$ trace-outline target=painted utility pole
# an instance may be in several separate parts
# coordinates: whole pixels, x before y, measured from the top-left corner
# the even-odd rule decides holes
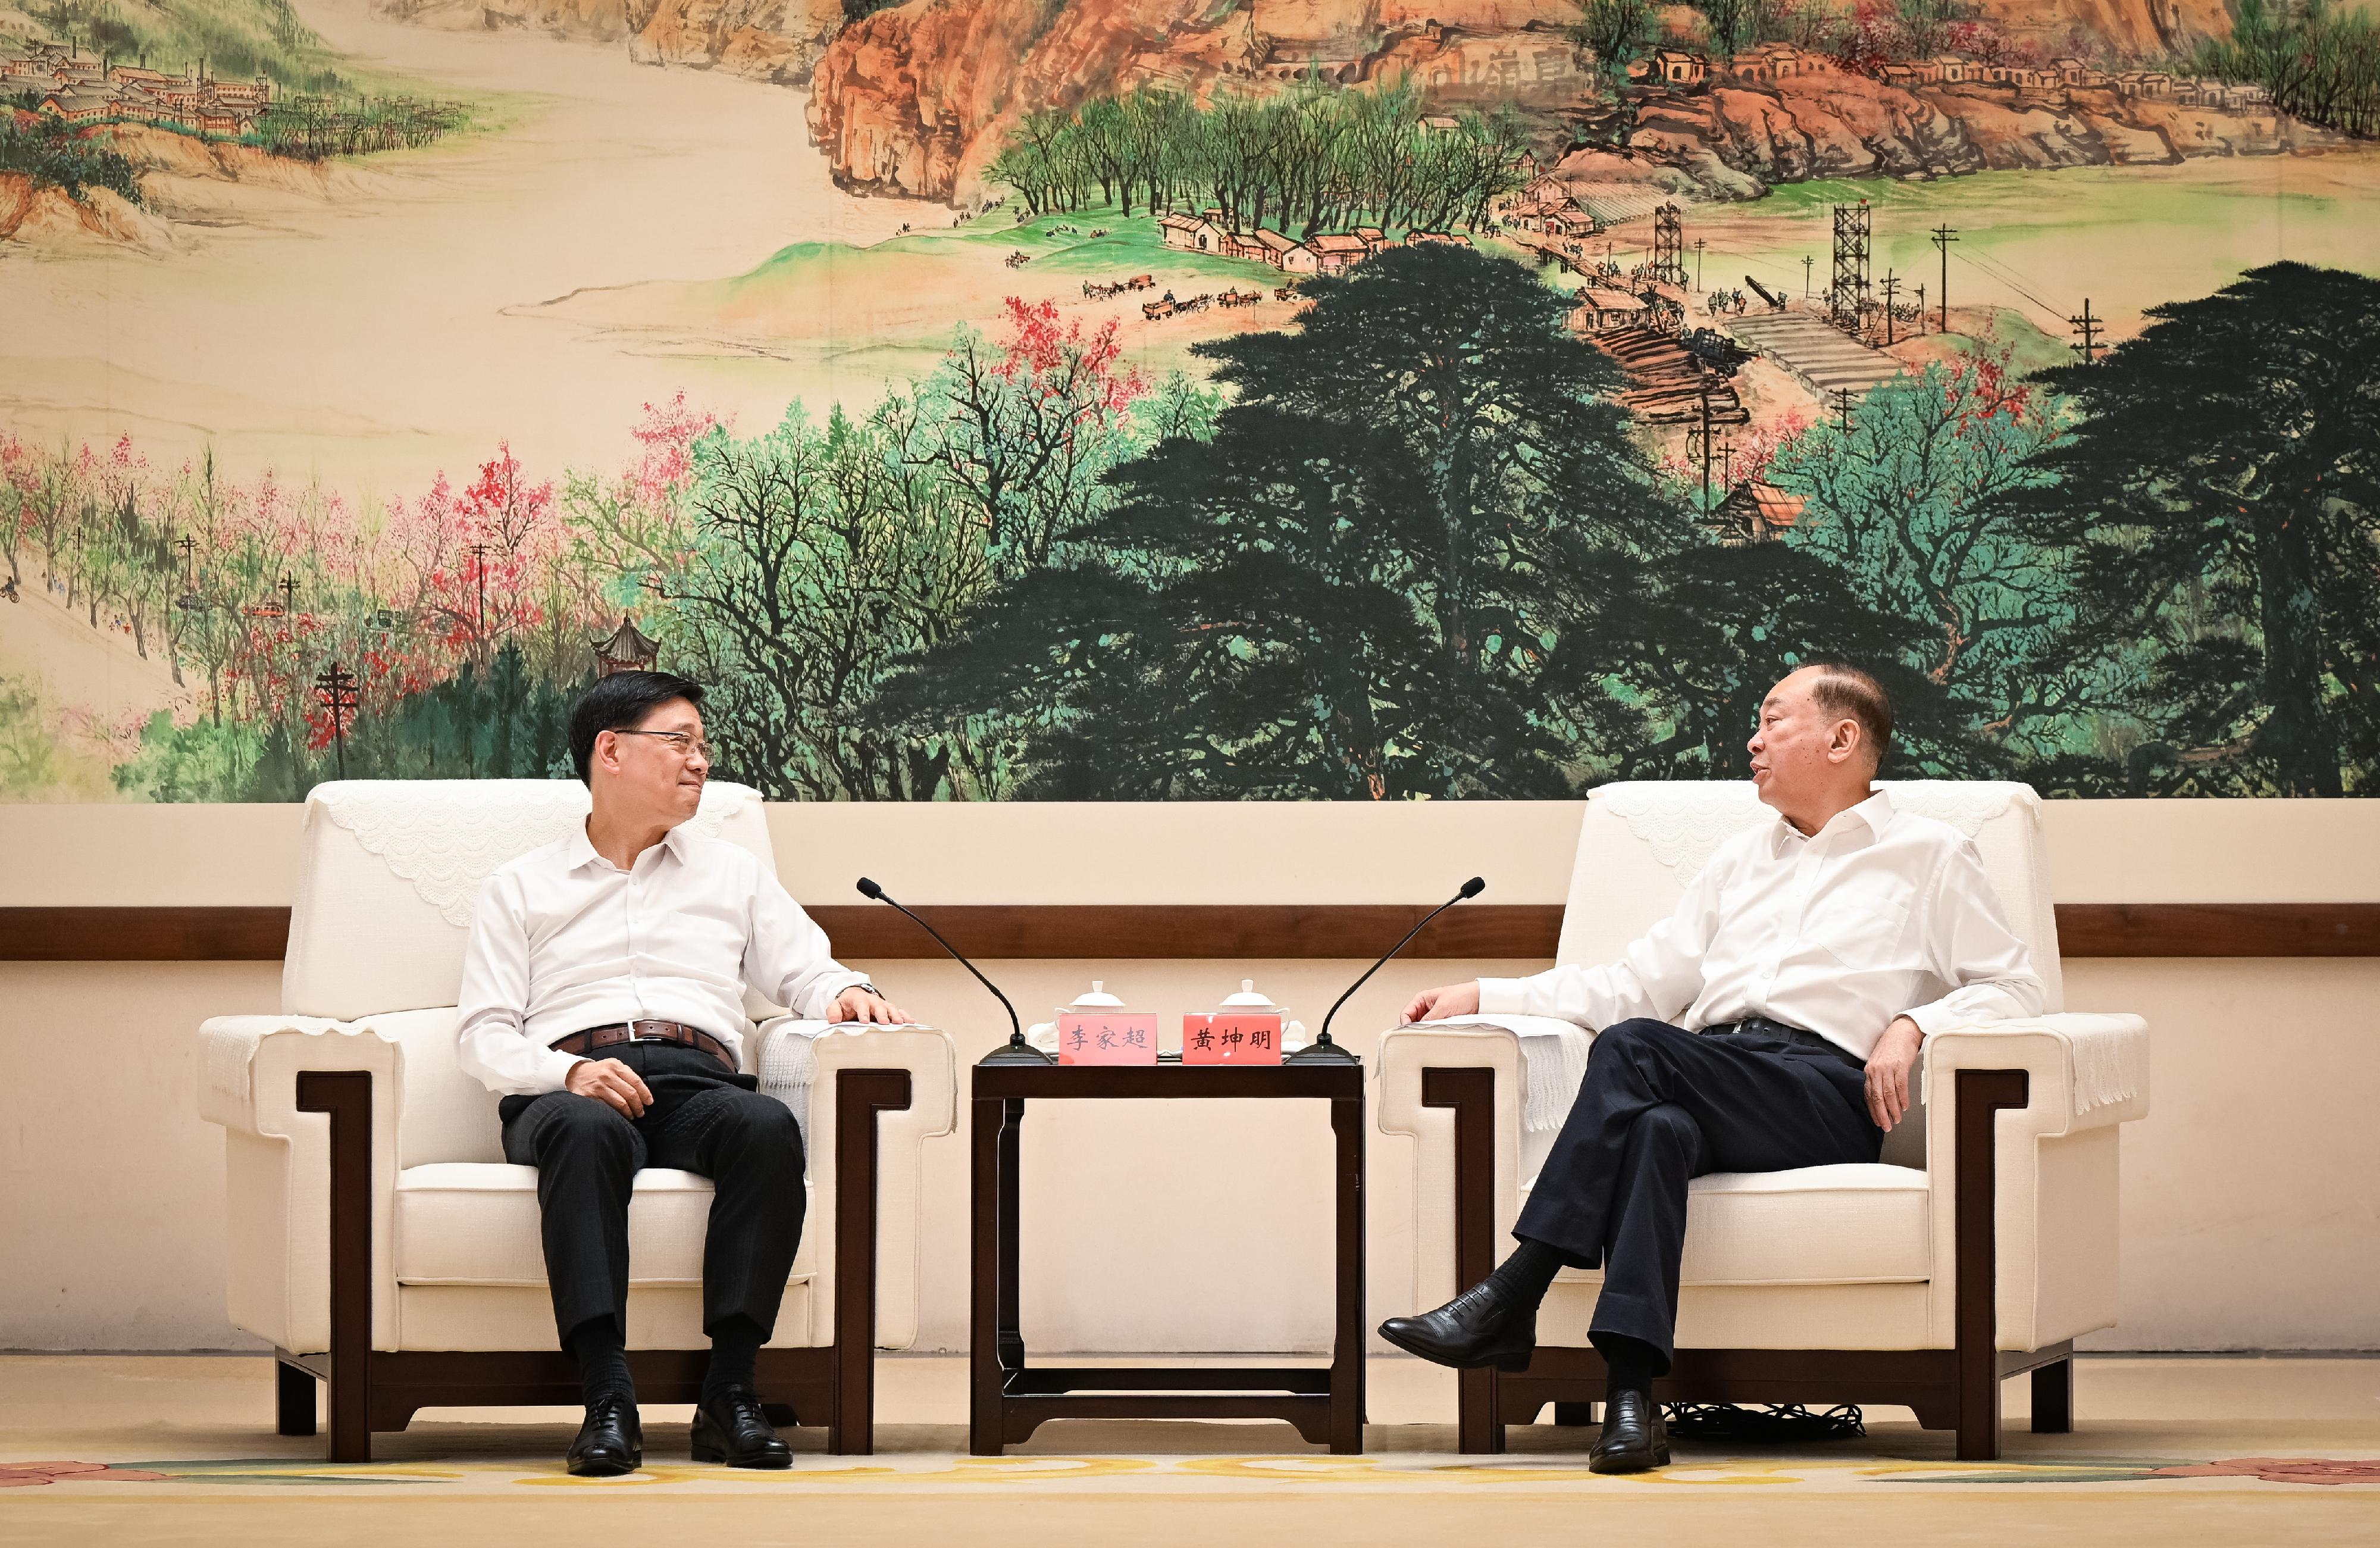
[[[1710,495],[1712,452],[1712,431],[1710,396],[1711,386],[1711,373],[1706,366],[1700,375],[1701,510],[1706,516],[1711,507]]]
[[[2103,329],[2105,318],[2092,316],[2090,300],[2086,297],[2082,315],[2069,318],[2075,332],[2081,335],[2082,342],[2069,347],[2087,365],[2095,363],[2095,353],[2107,347],[2097,342],[2097,335]]]
[[[323,707],[329,712],[334,723],[334,737],[340,779],[347,778],[344,752],[344,732],[346,722],[359,707],[358,690],[356,676],[334,659],[315,679],[314,685]]]
[[[1883,281],[1886,347],[1890,347],[1895,341],[1893,327],[1894,320],[1894,310],[1900,284],[1893,271],[1888,269],[1888,274]]]
[[[1849,388],[1840,388],[1831,393],[1832,406],[1840,417],[1839,429],[1847,435],[1853,427],[1854,391]]]
[[[1947,311],[1948,300],[1947,270],[1949,246],[1957,239],[1955,228],[1949,227],[1946,224],[1933,230],[1931,238],[1941,253],[1940,288],[1938,293],[1940,308],[1940,332],[1949,333]]]
[[[487,643],[485,597],[485,561],[492,545],[482,542],[471,544],[468,551],[474,556],[478,592],[478,614],[475,628],[482,665],[487,664]]]
[[[1812,298],[1812,272],[1815,262],[1815,256],[1805,255],[1802,261],[1804,266],[1805,275],[1804,296],[1805,301]]]

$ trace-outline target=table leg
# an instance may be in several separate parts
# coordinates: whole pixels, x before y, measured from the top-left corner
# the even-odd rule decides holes
[[[1361,1095],[1330,1101],[1336,1155],[1336,1327],[1330,1384],[1330,1450],[1335,1454],[1360,1454],[1363,1450],[1363,1428],[1366,1415],[1365,1385],[1366,1298],[1365,1103]]]
[[[997,1340],[1001,1300],[1002,1177],[1001,1164],[1006,1121],[1003,1102],[994,1099],[972,1100],[971,1170],[970,1450],[974,1456],[998,1456],[1002,1452],[1003,1378]]]
[[[1021,1127],[1026,1107],[1024,1099],[1007,1100],[999,1150],[1000,1187],[999,1279],[997,1354],[1003,1371],[1022,1370],[1027,1359],[1021,1335],[1020,1298],[1021,1266]]]

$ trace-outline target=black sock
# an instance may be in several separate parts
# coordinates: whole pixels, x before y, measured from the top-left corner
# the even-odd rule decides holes
[[[1607,1402],[1615,1401],[1622,1392],[1634,1392],[1649,1396],[1654,1379],[1666,1372],[1668,1365],[1658,1347],[1641,1340],[1616,1334],[1590,1332],[1590,1339],[1608,1365]]]
[[[565,1345],[578,1367],[584,1400],[590,1407],[604,1397],[617,1396],[634,1404],[635,1390],[625,1357],[625,1340],[616,1319],[600,1316],[584,1323],[570,1335]]]
[[[699,1395],[699,1402],[706,1406],[723,1396],[730,1387],[756,1388],[756,1356],[766,1336],[747,1319],[737,1316],[712,1334],[711,1351]]]
[[[1524,1237],[1510,1257],[1488,1276],[1508,1293],[1534,1307],[1541,1303],[1564,1260],[1555,1249],[1542,1242]]]

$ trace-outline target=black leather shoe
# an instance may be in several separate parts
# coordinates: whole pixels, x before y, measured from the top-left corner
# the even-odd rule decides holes
[[[691,1456],[695,1462],[724,1463],[733,1468],[772,1469],[790,1468],[791,1453],[768,1420],[757,1394],[751,1388],[734,1386],[721,1397],[698,1408],[691,1430]]]
[[[580,1430],[565,1457],[569,1474],[592,1477],[620,1476],[638,1469],[642,1461],[641,1430],[638,1411],[632,1397],[608,1396],[589,1405]]]
[[[1589,1468],[1596,1473],[1633,1473],[1666,1466],[1671,1461],[1661,1406],[1642,1392],[1623,1391],[1609,1403],[1601,1435],[1589,1451]]]
[[[1534,1353],[1536,1306],[1523,1304],[1492,1276],[1438,1309],[1414,1316],[1390,1319],[1379,1327],[1380,1335],[1398,1347],[1439,1364],[1459,1370],[1493,1366],[1509,1372],[1525,1370]]]

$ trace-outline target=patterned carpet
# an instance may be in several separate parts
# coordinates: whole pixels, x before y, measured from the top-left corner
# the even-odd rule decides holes
[[[1574,1540],[1590,1526],[1665,1542],[1846,1544],[1886,1533],[1904,1542],[2072,1541],[2144,1544],[2380,1543],[2380,1360],[2087,1363],[2078,1376],[2079,1432],[2035,1437],[2015,1418],[2000,1462],[1957,1463],[1945,1435],[1918,1430],[1892,1409],[1872,1415],[1869,1435],[1779,1449],[1677,1443],[1672,1467],[1641,1477],[1598,1477],[1584,1466],[1587,1430],[1515,1427],[1505,1456],[1456,1456],[1451,1424],[1375,1423],[1364,1457],[1335,1457],[1301,1444],[1283,1425],[1107,1421],[1056,1422],[1005,1457],[965,1456],[956,1361],[888,1362],[877,1456],[828,1457],[818,1431],[796,1432],[795,1467],[764,1474],[688,1463],[683,1408],[648,1414],[646,1469],[617,1481],[570,1479],[558,1463],[571,1431],[564,1411],[450,1413],[376,1439],[374,1463],[339,1468],[322,1461],[321,1442],[271,1435],[261,1360],[7,1357],[0,1374],[0,1542],[344,1542],[586,1543],[634,1520],[642,1538],[768,1542],[1217,1543],[1531,1542]],[[1374,1415],[1406,1418],[1437,1396],[1386,1364]]]

